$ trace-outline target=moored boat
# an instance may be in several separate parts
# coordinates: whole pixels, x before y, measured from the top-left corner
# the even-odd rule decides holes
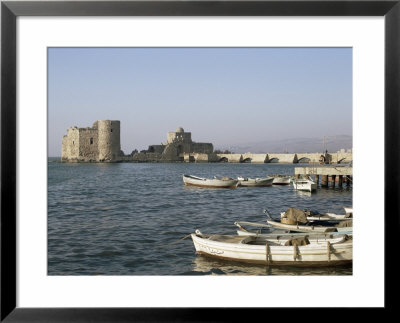
[[[241,221],[237,221],[233,223],[238,227],[237,234],[239,235],[246,236],[253,235],[251,236],[275,237],[277,238],[282,237],[297,237],[307,235],[317,239],[318,238],[332,237],[337,235],[344,234],[351,236],[353,232],[291,232],[290,230],[278,229],[274,229],[271,225],[267,224],[252,222]]]
[[[233,223],[240,229],[236,231],[238,235],[253,235],[276,234],[287,233],[288,231],[289,230],[285,230],[275,229],[271,226],[267,224],[263,223],[250,222],[244,221],[237,221]],[[249,229],[244,226],[256,227],[255,228],[257,229]]]
[[[353,207],[344,207],[344,209],[346,213],[346,215],[350,216],[348,217],[352,216],[353,212]]]
[[[274,228],[283,230],[287,230],[291,232],[341,232],[352,233],[352,219],[348,219],[347,221],[340,221],[312,220],[310,222],[304,214],[300,214],[301,210],[291,208],[287,212],[290,210],[290,216],[282,217],[280,222],[274,221],[266,209],[264,212],[267,216],[267,224]]]
[[[292,237],[280,238],[255,236],[223,235],[216,234],[212,235],[202,234],[198,229],[191,236],[195,247],[196,253],[220,259],[237,261],[249,263],[256,263],[270,265],[311,266],[332,266],[352,263],[352,237],[345,235],[340,235],[333,237],[326,237],[319,239],[310,238],[306,236],[293,238]]]
[[[352,218],[352,215],[350,214],[338,214],[332,213],[326,212],[328,213],[314,214],[307,215],[307,220],[310,221],[325,221],[323,220],[330,221],[344,221],[348,220]],[[285,212],[281,212],[281,218],[284,218],[285,214]]]
[[[291,176],[281,175],[270,175],[274,178],[273,183],[275,185],[289,185],[291,180]]]
[[[272,186],[272,185],[274,178],[272,177],[256,178],[238,177],[239,185],[239,186],[248,187],[263,187]]]
[[[317,190],[317,184],[313,181],[310,179],[295,179],[293,182],[293,186],[295,190],[312,192]]]
[[[194,186],[208,188],[235,188],[238,186],[239,182],[238,180],[232,178],[226,177],[219,177],[215,176],[215,177],[211,179],[199,177],[191,175],[188,175],[184,174],[183,177],[183,181],[185,185],[190,186]]]

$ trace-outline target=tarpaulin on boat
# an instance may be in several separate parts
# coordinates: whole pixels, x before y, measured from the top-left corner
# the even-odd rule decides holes
[[[345,220],[347,221],[342,221],[336,226],[339,227],[352,227],[353,225],[352,220]]]
[[[308,222],[307,219],[306,212],[302,210],[295,208],[289,208],[285,213],[283,217],[296,222],[300,224],[305,224]]]

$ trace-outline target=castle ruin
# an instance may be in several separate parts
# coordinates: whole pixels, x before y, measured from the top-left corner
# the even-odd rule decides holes
[[[67,135],[62,137],[62,149],[61,160],[71,162],[108,162],[119,161],[122,155],[120,143],[120,121],[110,120],[105,120],[101,121],[96,121],[91,128],[89,127],[85,128],[71,127],[67,130]]]
[[[160,145],[150,145],[146,153],[153,153],[160,154],[160,159],[163,161],[183,161],[185,154],[213,154],[213,143],[197,143],[192,141],[191,134],[190,132],[185,132],[183,128],[179,127],[175,132],[168,132],[167,137],[167,142]]]
[[[110,120],[104,120],[102,121],[96,121],[91,128],[89,127],[85,128],[71,127],[67,130],[67,135],[63,136],[61,160],[65,162],[119,162],[123,161],[128,162],[167,162],[184,161],[185,155],[192,154],[203,155],[203,159],[208,162],[208,156],[213,153],[213,143],[197,143],[192,141],[190,132],[185,132],[183,128],[179,127],[175,132],[168,132],[167,137],[167,142],[160,145],[152,145],[148,147],[148,150],[140,152],[134,151],[131,155],[126,155],[121,151],[120,138],[120,121]]]

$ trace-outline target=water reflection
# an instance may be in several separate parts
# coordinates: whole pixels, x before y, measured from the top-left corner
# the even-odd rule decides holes
[[[296,191],[296,195],[297,194],[300,196],[306,197],[310,197],[313,196],[311,195],[316,193],[313,193],[306,191]]]
[[[304,267],[282,266],[269,266],[257,264],[247,264],[239,262],[215,259],[201,255],[197,255],[193,261],[193,272],[203,275],[250,275],[254,276],[265,275],[284,275],[286,276],[291,275],[293,276],[308,275],[306,276],[315,275],[321,276],[326,275],[352,275],[352,265],[337,266],[329,267]]]

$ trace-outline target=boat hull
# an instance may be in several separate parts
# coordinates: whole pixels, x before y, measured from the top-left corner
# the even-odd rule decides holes
[[[352,215],[353,211],[353,207],[344,207],[346,214],[347,214],[351,213]]]
[[[326,213],[322,213],[324,214],[320,214],[311,216],[307,216],[307,220],[310,221],[322,221],[326,220],[327,221],[343,221],[351,219],[352,218],[345,214]],[[281,212],[281,219],[284,218],[285,218],[285,213],[287,212]]]
[[[304,191],[312,192],[317,190],[317,184],[312,182],[304,183],[299,183],[293,182],[293,186],[295,190]]]
[[[327,220],[327,221],[331,220],[340,221],[352,219],[346,216],[348,215],[335,214],[333,213],[327,213],[317,216],[309,216],[308,215],[307,220],[311,221],[316,220],[322,221],[320,220]]]
[[[250,245],[240,242],[240,239],[247,239],[253,237],[243,237],[239,236],[236,243],[228,243],[201,238],[195,234],[192,234],[192,239],[197,253],[210,257],[227,260],[240,261],[238,262],[265,264],[271,266],[334,266],[348,264],[352,264],[352,241],[335,244],[328,242],[312,243],[308,245],[300,246],[295,246],[255,245]]]
[[[275,177],[273,181],[273,185],[289,185],[290,183],[290,177]]]
[[[245,180],[239,180],[239,186],[244,187],[265,187],[272,186],[272,185],[274,178],[253,178],[249,178]]]
[[[286,224],[271,220],[267,220],[267,224],[275,228],[282,229],[294,232],[306,232],[304,233],[311,232],[352,232],[352,227],[345,227],[323,226],[319,226],[291,224]]]
[[[300,237],[305,235],[310,234],[310,233],[298,232],[290,233],[286,231],[282,230],[273,231],[269,233],[263,233],[253,232],[249,231],[237,230],[237,235],[244,236],[254,236],[263,237],[267,238],[273,236],[286,237],[284,236],[296,237]],[[317,233],[311,233],[313,235],[308,235],[308,237],[322,238],[327,237],[332,237],[336,235],[341,235],[346,234],[350,236],[352,236],[352,232],[321,232]]]
[[[238,186],[239,182],[238,180],[231,179],[227,180],[213,179],[208,179],[196,178],[188,177],[184,175],[183,178],[184,185],[191,186],[201,187],[204,188],[235,188]]]

